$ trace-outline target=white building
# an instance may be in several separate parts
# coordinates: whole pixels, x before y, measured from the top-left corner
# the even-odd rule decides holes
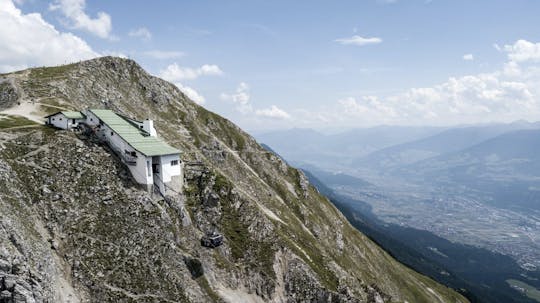
[[[75,128],[82,122],[86,120],[85,116],[80,112],[76,111],[62,111],[50,115],[45,117],[46,119],[46,124],[51,125],[58,128],[65,129],[71,129]]]
[[[181,191],[183,183],[183,171],[179,150],[170,146],[158,138],[152,120],[138,121],[124,117],[110,110],[96,109],[90,109],[85,112],[86,117],[85,124],[93,129],[96,135],[110,146],[128,167],[133,177],[138,183],[146,185],[149,189],[155,186],[163,195],[172,195]]]

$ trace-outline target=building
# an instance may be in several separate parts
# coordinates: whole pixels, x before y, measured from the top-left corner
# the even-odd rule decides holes
[[[156,188],[164,195],[173,195],[180,192],[183,185],[183,164],[180,158],[180,151],[172,147],[157,137],[157,133],[151,120],[138,121],[118,114],[110,110],[98,109],[89,109],[84,112],[64,111],[53,114],[46,117],[46,123],[62,129],[71,129],[76,127],[80,124],[89,129],[101,140],[107,143],[127,166],[136,182],[146,185],[149,190]]]
[[[85,112],[86,120],[86,125],[92,128],[97,136],[108,144],[129,168],[133,177],[138,183],[146,185],[150,188],[155,187],[164,195],[168,195],[180,192],[183,184],[183,169],[179,150],[172,147],[158,138],[152,120],[137,121],[120,115],[110,110],[96,109],[90,109]]]
[[[75,111],[61,111],[56,113],[55,113],[45,117],[46,119],[46,124],[62,129],[72,129],[78,127],[80,122],[85,122],[86,118],[81,112]]]

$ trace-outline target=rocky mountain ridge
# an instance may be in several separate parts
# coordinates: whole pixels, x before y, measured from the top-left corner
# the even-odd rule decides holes
[[[0,75],[0,110],[23,107],[36,117],[62,109],[107,108],[131,117],[154,119],[159,135],[170,144],[181,149],[186,171],[186,183],[183,193],[170,200],[143,190],[132,181],[128,172],[108,148],[89,138],[72,132],[56,130],[43,126],[0,130],[0,302],[468,302],[461,295],[405,267],[352,227],[333,205],[310,185],[303,173],[289,166],[279,157],[264,149],[250,136],[229,121],[195,104],[173,85],[148,74],[132,60],[104,57],[69,65],[34,69]],[[215,249],[201,248],[200,237],[213,229],[225,235],[225,244]]]

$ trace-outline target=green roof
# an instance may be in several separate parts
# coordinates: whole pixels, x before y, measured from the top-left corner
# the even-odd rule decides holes
[[[141,130],[117,114],[110,110],[96,109],[90,109],[91,112],[102,121],[122,138],[131,146],[136,150],[147,156],[153,156],[175,154],[181,153],[180,151],[164,142],[158,138],[149,136],[147,133]]]
[[[46,118],[61,113],[69,119],[84,119],[85,117],[81,112],[77,111],[61,111],[50,115],[46,116]]]
[[[61,113],[65,115],[67,118],[72,119],[84,119],[85,117],[81,112],[77,111],[62,111]]]

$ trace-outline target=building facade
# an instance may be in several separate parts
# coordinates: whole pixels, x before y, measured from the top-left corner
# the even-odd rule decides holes
[[[86,118],[81,112],[75,111],[62,111],[50,115],[45,117],[46,120],[45,123],[61,129],[73,129],[79,126],[79,123],[85,122]]]
[[[158,138],[152,120],[137,121],[118,114],[110,110],[98,109],[89,109],[82,112],[59,112],[46,117],[48,124],[64,129],[69,129],[83,124],[88,128],[102,141],[107,143],[109,147],[113,150],[126,165],[137,183],[145,185],[149,190],[156,189],[163,195],[173,195],[181,192],[183,184],[183,164],[180,158],[180,151]]]
[[[137,182],[158,189],[163,195],[172,195],[181,191],[183,184],[183,164],[180,158],[180,151],[167,144],[158,138],[152,120],[138,121],[124,117],[110,110],[90,109],[85,112],[87,125],[93,128],[96,135],[108,144],[129,168],[132,175]]]

